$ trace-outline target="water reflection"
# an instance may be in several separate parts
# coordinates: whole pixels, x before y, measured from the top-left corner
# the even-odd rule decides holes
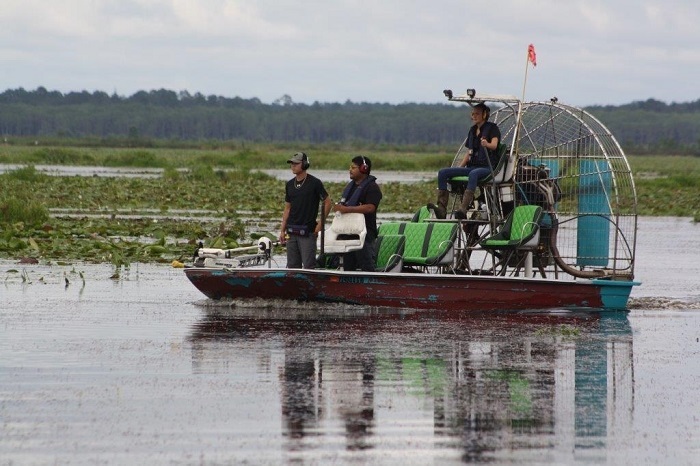
[[[453,451],[461,461],[484,461],[531,458],[544,453],[548,461],[567,461],[604,455],[617,436],[630,435],[634,407],[632,335],[626,313],[525,313],[467,317],[431,313],[383,312],[367,309],[315,316],[316,309],[220,309],[211,311],[195,325],[191,333],[193,370],[200,374],[250,371],[256,382],[267,381],[278,396],[283,448],[292,456],[341,441],[347,451],[374,449],[396,451],[406,447]]]

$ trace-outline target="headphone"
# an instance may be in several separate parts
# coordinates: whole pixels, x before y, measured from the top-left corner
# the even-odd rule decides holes
[[[366,174],[370,172],[370,167],[367,162],[367,161],[364,156],[361,156],[362,160],[362,164],[358,167],[361,174]]]
[[[302,158],[302,164],[301,166],[302,170],[308,170],[308,169],[310,166],[310,162],[307,154],[303,152],[301,152]]]

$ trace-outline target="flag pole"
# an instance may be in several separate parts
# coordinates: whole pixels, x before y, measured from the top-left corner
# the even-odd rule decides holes
[[[528,47],[528,51],[526,57],[525,69],[523,86],[521,102],[525,102],[525,95],[526,87],[530,57],[530,50]]]
[[[526,56],[526,61],[522,94],[521,100],[518,106],[518,111],[516,120],[515,135],[515,153],[517,158],[519,151],[520,130],[521,122],[522,107],[525,100],[525,94],[526,88],[529,63],[531,60],[531,49],[534,54],[534,47],[529,44]]]

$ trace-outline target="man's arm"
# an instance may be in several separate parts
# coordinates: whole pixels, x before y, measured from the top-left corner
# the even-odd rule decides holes
[[[493,125],[488,133],[487,138],[482,138],[480,142],[482,146],[492,151],[497,149],[500,137],[500,132],[495,124]]]
[[[360,213],[364,214],[375,213],[377,206],[373,204],[365,204],[354,206],[347,206],[340,204],[336,204],[333,206],[333,210],[342,214],[347,213]]]
[[[459,166],[461,167],[465,167],[467,166],[472,154],[472,150],[468,148],[462,161]]]
[[[354,213],[371,214],[376,212],[382,197],[381,191],[376,183],[372,183],[367,188],[367,192],[363,199],[364,203],[356,206],[348,206],[337,204],[333,206],[334,211],[342,213]]]
[[[330,212],[332,207],[332,203],[329,196],[326,196],[323,207],[323,219],[325,220],[328,216]]]
[[[316,235],[320,232],[332,208],[332,204],[329,196],[326,196],[323,202],[323,206],[321,212],[321,221],[317,222],[315,230]]]
[[[284,208],[279,239],[280,243],[285,244],[286,242],[286,233],[287,223],[291,208],[291,203],[285,201],[285,208]]]

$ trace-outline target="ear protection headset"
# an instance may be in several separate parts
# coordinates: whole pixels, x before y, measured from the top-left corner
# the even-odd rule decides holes
[[[368,165],[366,160],[363,155],[362,157],[361,155],[362,160],[362,164],[358,167],[360,172],[360,173],[365,174],[369,173],[370,169],[369,165]]]
[[[308,170],[308,169],[310,166],[310,162],[308,157],[306,153],[302,152],[301,151],[302,157],[302,164],[301,166],[303,170]]]

